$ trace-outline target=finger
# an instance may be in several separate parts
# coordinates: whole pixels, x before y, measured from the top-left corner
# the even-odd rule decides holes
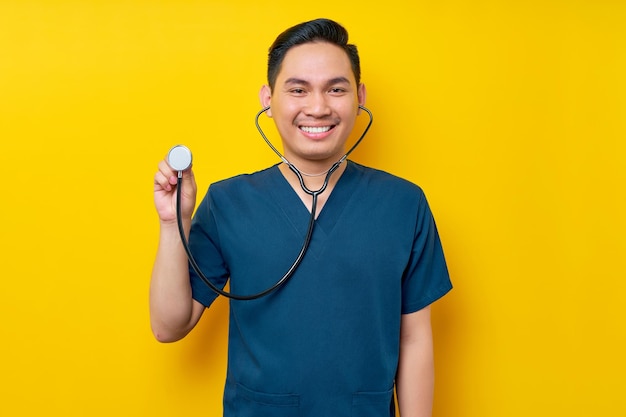
[[[154,175],[154,180],[155,190],[159,190],[162,189],[167,191],[171,191],[172,187],[170,183],[168,178],[160,171],[159,171]]]
[[[174,171],[169,165],[165,159],[160,161],[158,165],[159,171],[167,180],[167,182],[171,185],[175,185],[177,182],[177,171]]]
[[[189,181],[193,181],[195,180],[195,176],[191,165],[189,168],[184,171],[183,172],[183,180]]]
[[[177,172],[170,167],[166,159],[161,159],[163,160],[160,160],[158,165],[159,171],[160,171],[167,177],[174,175],[175,176]]]
[[[195,179],[195,175],[192,169],[189,169],[184,172],[182,179],[183,183],[183,189],[187,195],[195,197],[197,190],[197,185]]]

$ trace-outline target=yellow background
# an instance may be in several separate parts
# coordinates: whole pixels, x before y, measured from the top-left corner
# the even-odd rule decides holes
[[[617,0],[471,1],[327,1],[307,2],[131,0],[127,1],[1,0],[0,7],[0,163],[2,181],[0,247],[0,415],[119,416],[219,415],[225,367],[227,302],[219,300],[189,337],[177,344],[158,344],[149,331],[147,293],[158,228],[152,204],[152,179],[157,163],[172,145],[183,142],[192,148],[200,190],[221,178],[262,168],[277,160],[256,133],[252,119],[259,106],[256,92],[265,81],[266,50],[280,30],[303,20],[324,16],[343,22],[360,49],[369,105],[375,116],[374,127],[353,159],[411,179],[426,190],[440,229],[455,289],[434,307],[437,379],[434,417],[626,416],[625,249],[626,3]]]

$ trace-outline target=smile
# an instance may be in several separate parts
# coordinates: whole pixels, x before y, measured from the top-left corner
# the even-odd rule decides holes
[[[318,134],[327,132],[331,130],[334,126],[321,126],[317,127],[307,126],[300,126],[299,129],[306,133],[313,134]]]

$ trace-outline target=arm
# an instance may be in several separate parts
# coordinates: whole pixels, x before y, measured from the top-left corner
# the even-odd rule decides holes
[[[157,340],[164,342],[172,342],[183,338],[198,322],[204,309],[203,305],[192,299],[187,257],[181,242],[176,219],[176,175],[165,161],[161,161],[154,182],[154,199],[160,222],[160,232],[157,253],[153,268],[150,287],[150,316],[152,331]],[[192,171],[188,170],[183,177],[182,218],[186,236],[189,235],[192,213],[195,206],[196,192],[196,186]]]
[[[400,353],[396,384],[399,410],[401,417],[431,417],[434,391],[434,366],[432,336],[430,318],[430,306],[416,312],[402,316],[401,326]]]

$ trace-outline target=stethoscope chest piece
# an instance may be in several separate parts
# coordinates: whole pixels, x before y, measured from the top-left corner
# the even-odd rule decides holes
[[[175,145],[169,152],[167,158],[168,163],[173,170],[178,171],[184,171],[190,167],[192,163],[192,154],[190,150],[186,146],[182,145]]]

